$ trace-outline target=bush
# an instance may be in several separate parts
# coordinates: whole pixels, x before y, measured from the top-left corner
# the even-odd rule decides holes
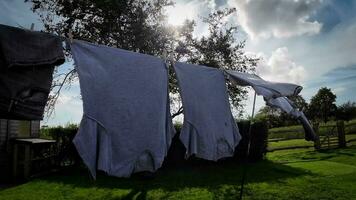
[[[52,139],[57,141],[57,160],[56,158],[57,165],[62,166],[66,166],[79,164],[81,159],[80,158],[72,141],[76,134],[78,130],[78,126],[74,124],[70,124],[65,127],[59,126],[55,127],[41,128],[40,135],[41,139],[42,138]]]
[[[60,166],[77,165],[82,162],[81,160],[72,142],[72,141],[78,130],[78,125],[67,125],[66,127],[58,126],[56,127],[42,128],[40,133],[42,138],[53,139],[57,141],[58,157],[58,163]],[[182,126],[182,124],[175,124],[176,134],[172,140],[172,142],[166,158],[163,165],[165,167],[174,167],[183,165],[189,163],[195,163],[204,164],[209,162],[192,157],[187,161],[185,158],[185,154],[186,150],[179,137]],[[252,125],[251,134],[251,140],[249,161],[257,161],[263,159],[267,151],[267,127],[265,122],[258,121]],[[235,154],[232,160],[239,161],[244,160],[246,156],[249,127],[249,121],[237,122],[242,139],[235,150]]]
[[[264,159],[265,155],[266,155],[268,142],[268,131],[267,126],[265,121],[256,121],[252,124],[251,129],[251,136],[249,136],[250,121],[246,120],[242,121],[239,121],[238,124],[239,130],[242,137],[242,138],[238,146],[236,147],[235,152],[234,159],[241,161],[246,159],[248,144],[248,140],[250,137],[250,150],[248,160],[253,161],[258,161]]]
[[[340,120],[350,121],[352,119],[356,117],[356,102],[350,102],[350,101],[348,102],[343,104],[337,107],[336,116],[337,119]]]
[[[185,164],[204,165],[214,163],[200,159],[193,156],[187,160],[185,158],[185,154],[186,150],[179,138],[180,132],[182,125],[180,124],[175,124],[176,132],[164,163],[164,167],[173,167],[180,166]],[[251,161],[258,161],[264,159],[267,151],[267,143],[268,131],[266,123],[263,121],[257,121],[252,124],[251,130],[251,137],[249,159]],[[239,131],[242,137],[242,138],[239,144],[235,149],[235,154],[232,158],[222,159],[221,161],[227,160],[239,162],[243,161],[246,159],[248,143],[248,137],[249,133],[250,121],[245,120],[238,122]]]

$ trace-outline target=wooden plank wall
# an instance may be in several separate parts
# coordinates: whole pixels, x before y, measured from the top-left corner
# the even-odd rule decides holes
[[[9,153],[7,153],[7,120],[1,119],[0,120],[0,182],[4,182],[9,180],[10,164]]]
[[[7,134],[7,120],[0,119],[0,152],[4,150],[3,148],[5,148],[6,139],[7,135],[6,132]]]
[[[40,136],[39,134],[40,132],[40,121],[32,121],[31,124],[31,137],[35,137],[36,138]]]
[[[21,123],[21,121],[17,120],[12,120],[0,119],[0,183],[3,182],[10,180],[11,170],[11,148],[10,148],[8,140],[9,140],[18,136]],[[32,132],[28,134],[28,136],[33,137],[39,137],[40,125],[40,121],[32,121],[30,127],[31,131]]]

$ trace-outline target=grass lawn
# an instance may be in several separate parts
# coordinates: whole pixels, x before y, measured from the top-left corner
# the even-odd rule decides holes
[[[174,169],[161,169],[153,180],[142,180],[136,177],[128,179],[122,179],[99,175],[95,182],[90,179],[86,170],[73,170],[33,180],[27,183],[11,188],[0,190],[0,200],[25,199],[31,200],[54,199],[160,199],[238,199],[242,170],[242,166],[234,163],[219,164],[185,167]],[[312,148],[307,149],[276,151],[267,155],[268,160],[248,165],[247,184],[245,188],[244,199],[352,199],[356,199],[356,145],[343,149],[315,152]]]
[[[313,147],[315,142],[307,141],[304,139],[291,139],[289,140],[280,141],[274,142],[269,142],[268,145],[268,149],[273,149],[277,148],[290,147],[304,146],[308,146]]]
[[[269,142],[268,145],[268,149],[282,148],[287,147],[293,147],[306,146],[313,147],[315,142],[307,141],[304,139],[291,139],[289,140],[285,140],[273,142]],[[353,135],[346,135],[346,141],[353,139],[356,139],[356,134],[351,134]]]
[[[269,129],[269,136],[268,134],[269,139],[284,138],[289,139],[304,138],[304,130],[302,126],[300,125],[296,125],[292,126],[287,126]],[[356,134],[356,119],[353,120],[345,122],[345,130],[346,134]],[[334,125],[337,123],[334,121],[330,121],[326,123],[320,123],[319,130],[319,134],[323,135],[327,132],[331,131],[330,125]],[[336,131],[336,129],[333,130]]]

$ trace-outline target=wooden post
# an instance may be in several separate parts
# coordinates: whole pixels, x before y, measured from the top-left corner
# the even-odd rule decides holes
[[[346,147],[345,129],[344,125],[344,121],[340,120],[341,121],[337,121],[337,122],[336,126],[337,124],[338,138],[338,143],[340,148]]]
[[[6,151],[7,153],[10,152],[10,140],[9,142],[10,138],[10,121],[8,118],[6,121],[6,145],[5,143],[6,147]]]
[[[16,181],[18,174],[17,168],[18,166],[18,144],[14,144],[13,157],[13,175],[14,181]]]
[[[24,147],[25,147],[24,164],[24,177],[27,181],[28,180],[30,176],[31,162],[31,148],[29,144],[25,144]]]
[[[315,122],[317,123],[313,123],[313,128],[316,135],[316,140],[314,142],[314,147],[316,150],[320,150],[321,146],[320,142],[320,138],[318,130],[319,130],[319,123]]]

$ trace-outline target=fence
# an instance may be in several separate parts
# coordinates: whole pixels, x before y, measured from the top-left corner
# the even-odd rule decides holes
[[[313,126],[318,137],[318,139],[314,142],[308,142],[304,140],[304,130],[300,127],[297,126],[289,128],[290,127],[281,128],[277,131],[275,130],[269,131],[269,145],[268,150],[269,152],[273,151],[282,150],[304,148],[315,148],[316,150],[336,148],[341,148],[356,141],[356,123],[346,123],[343,121],[337,121],[336,123],[323,125],[313,124]]]
[[[314,125],[314,128],[316,133],[318,137],[314,144],[315,149],[319,150],[323,149],[338,148],[346,147],[345,128],[344,121],[336,121],[338,122],[334,125],[324,126],[322,127],[330,130],[323,135],[319,134],[319,126],[318,124]]]

